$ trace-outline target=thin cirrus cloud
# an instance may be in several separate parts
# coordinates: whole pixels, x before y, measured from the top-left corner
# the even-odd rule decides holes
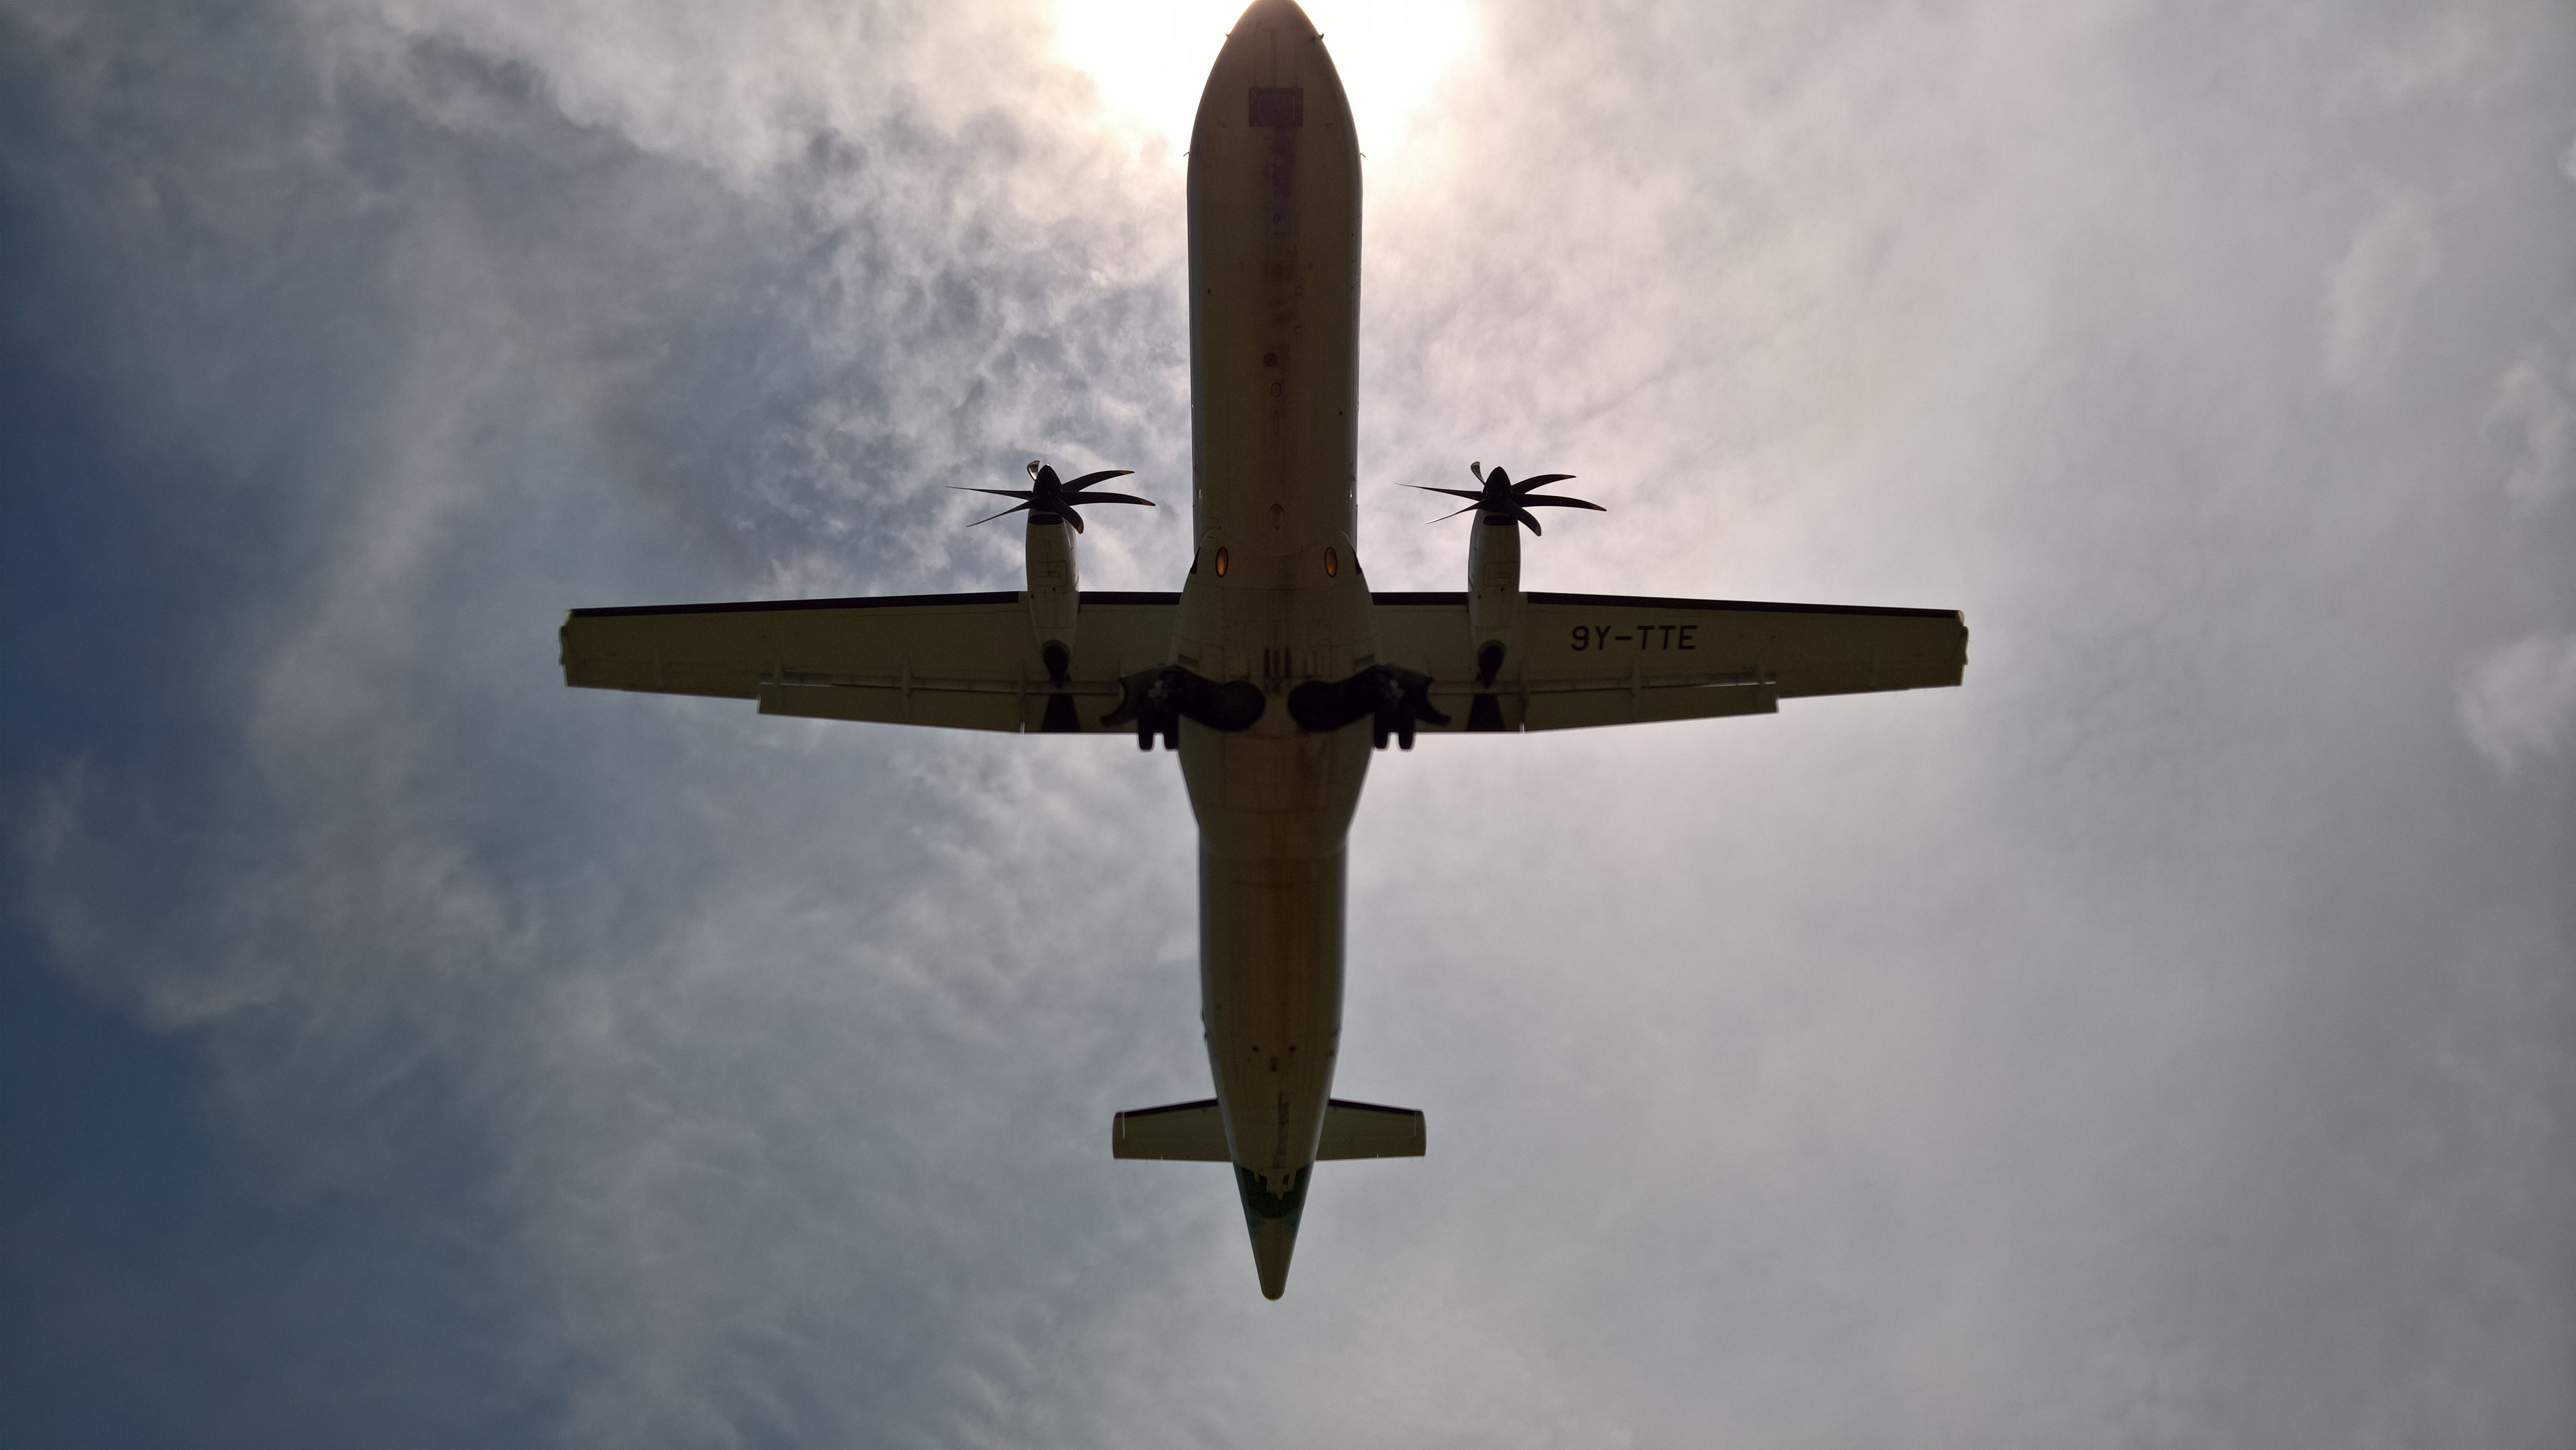
[[[1188,811],[1168,762],[1108,742],[954,739],[561,689],[551,629],[573,605],[1008,586],[1016,547],[944,492],[1045,456],[1126,468],[1165,505],[1084,540],[1097,585],[1166,588],[1185,559],[1188,410],[1180,177],[1082,37],[1119,18],[1045,6],[493,6],[446,3],[7,10],[8,367],[26,444],[12,482],[6,769],[28,966],[198,1061],[214,1149],[274,1212],[437,1243],[439,1275],[387,1278],[198,1214],[197,1259],[296,1287],[245,1337],[213,1291],[184,1310],[13,1230],[19,1344],[98,1335],[106,1378],[17,1385],[18,1425],[94,1432],[107,1412],[77,1384],[173,1385],[163,1440],[303,1395],[320,1435],[446,1402],[494,1441],[1640,1444],[1684,1439],[2565,1444],[2576,1075],[2569,1039],[2564,367],[2573,24],[2553,7],[2292,7],[2226,20],[2156,9],[1480,7],[1369,159],[1361,542],[1385,588],[1455,588],[1464,542],[1392,485],[1454,479],[1470,459],[1575,473],[1610,506],[1533,546],[1532,586],[1962,607],[1975,632],[1967,687],[1656,730],[1440,743],[1379,757],[1356,835],[1343,1093],[1427,1108],[1433,1156],[1319,1176],[1292,1294],[1260,1301],[1224,1175],[1105,1159],[1108,1112],[1200,1094]],[[1359,100],[1411,74],[1402,26],[1325,21]],[[330,1340],[347,1372],[297,1391],[291,1365]],[[22,1224],[70,1190],[13,1178]]]
[[[2576,636],[2533,635],[2516,641],[2479,658],[2465,673],[2460,696],[2461,723],[2480,751],[2509,772],[2525,764],[2546,765],[2563,757],[2576,737]]]

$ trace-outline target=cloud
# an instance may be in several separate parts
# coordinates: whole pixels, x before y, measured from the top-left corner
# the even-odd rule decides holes
[[[2456,481],[2495,467],[2480,409],[2541,457],[2564,364],[2527,348],[2530,319],[2564,307],[2569,266],[2495,245],[2563,215],[2563,183],[2460,161],[2564,123],[2568,76],[2478,67],[2443,34],[2545,56],[2572,22],[2544,6],[2431,37],[2426,63],[2353,87],[2354,61],[2429,43],[2412,13],[1489,7],[1398,161],[1372,155],[1361,466],[1370,572],[1390,588],[1456,587],[1463,525],[1429,528],[1396,483],[1456,478],[1469,458],[1565,469],[1611,506],[1531,545],[1535,586],[1965,608],[1977,635],[1967,689],[1792,703],[1776,718],[1387,753],[1355,841],[1344,1092],[1428,1109],[1434,1156],[1320,1176],[1289,1299],[1262,1303],[1223,1175],[1101,1152],[1108,1112],[1204,1092],[1187,808],[1169,762],[1115,742],[949,737],[761,718],[736,703],[568,693],[550,637],[566,606],[1006,584],[1016,550],[940,489],[1044,453],[1133,467],[1154,496],[1189,476],[1180,188],[1017,5],[124,7],[0,22],[0,164],[29,217],[8,272],[18,375],[48,379],[96,455],[34,465],[12,500],[7,798],[46,967],[216,1064],[222,1121],[252,1175],[339,1213],[421,1198],[505,1287],[492,1329],[561,1409],[549,1443],[2565,1443],[2576,1072],[2563,1043],[2568,948],[2563,772],[2526,770],[2510,795],[2460,787],[2453,708],[2517,770],[2563,758],[2566,639],[2538,634],[2455,677],[2459,646],[2564,586],[2564,560],[2498,555]],[[1185,510],[1137,511],[1085,537],[1103,587],[1168,587],[1187,556]],[[2328,377],[2371,405],[2318,408],[2320,258]]]
[[[2564,756],[2576,737],[2576,634],[2557,636],[2535,634],[2485,654],[2463,673],[2457,698],[2460,722],[2480,751],[2508,773],[2526,762],[2554,761]]]
[[[2488,426],[2513,425],[2521,431],[2522,452],[2507,481],[2506,492],[2517,504],[2533,509],[2554,502],[2576,488],[2576,400],[2576,358],[2563,357],[2557,348],[2536,342],[2528,346],[2500,380],[2486,418]]]
[[[2420,194],[2402,193],[2390,197],[2356,232],[2339,262],[2329,273],[2325,297],[2324,352],[2327,376],[2346,389],[2366,386],[2383,376],[2395,359],[2416,302],[2440,269],[2440,249],[2428,203]]]

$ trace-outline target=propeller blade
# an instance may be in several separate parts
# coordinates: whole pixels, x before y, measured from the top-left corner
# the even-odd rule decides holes
[[[1076,510],[1060,500],[1048,511],[1052,512],[1073,528],[1078,535],[1084,531],[1084,522]]]
[[[1101,471],[1086,475],[1063,485],[1067,492],[1076,492],[1112,478],[1132,475],[1133,470],[1118,469]]]
[[[1607,511],[1603,505],[1569,497],[1541,496],[1533,492],[1544,486],[1573,479],[1575,475],[1559,473],[1536,475],[1516,483],[1501,464],[1487,470],[1479,460],[1470,464],[1470,471],[1484,487],[1478,492],[1427,485],[1402,485],[1419,491],[1432,492],[1471,501],[1468,508],[1456,510],[1429,522],[1438,522],[1470,512],[1478,512],[1490,519],[1508,519],[1529,528],[1535,536],[1543,533],[1543,527],[1528,508],[1539,506],[1578,508],[1593,511]]]
[[[1041,465],[1034,477],[1036,487],[1042,491],[1052,491],[1062,488],[1061,480],[1052,466]]]
[[[1130,495],[1103,493],[1086,493],[1076,496],[1068,496],[1067,502],[1087,506],[1098,503],[1119,503],[1155,506],[1152,500]]]
[[[1030,503],[1022,503],[1011,508],[975,521],[968,526],[971,527],[1035,507]]]
[[[1010,490],[950,485],[949,488],[956,491],[972,491],[1025,500],[1035,497],[1033,492],[1028,490]]]

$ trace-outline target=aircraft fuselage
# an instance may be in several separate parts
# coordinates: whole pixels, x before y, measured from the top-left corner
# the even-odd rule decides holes
[[[1185,722],[1179,757],[1200,833],[1202,1015],[1215,1086],[1268,1289],[1285,1262],[1330,1094],[1341,1020],[1347,833],[1373,749],[1367,731],[1301,732],[1282,703],[1297,682],[1341,678],[1378,662],[1371,598],[1356,552],[1356,413],[1361,164],[1344,91],[1318,36],[1295,4],[1257,4],[1236,26],[1214,65],[1196,118],[1187,173],[1194,466],[1194,562],[1181,597],[1174,660],[1212,679],[1258,682],[1270,703],[1252,729],[1228,733]],[[1261,1242],[1263,1217],[1279,1219],[1275,1267]]]

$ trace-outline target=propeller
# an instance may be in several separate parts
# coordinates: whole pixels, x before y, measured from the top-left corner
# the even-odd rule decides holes
[[[1534,507],[1551,506],[1606,511],[1601,505],[1566,497],[1538,495],[1533,491],[1547,484],[1571,479],[1574,475],[1544,474],[1515,483],[1501,466],[1485,471],[1479,462],[1470,464],[1471,475],[1477,477],[1482,489],[1473,491],[1410,484],[1411,488],[1467,499],[1470,504],[1440,518],[1445,519],[1473,511],[1489,521],[1509,519],[1527,526],[1535,536],[1544,534],[1537,518],[1528,511]]]
[[[1132,475],[1132,470],[1106,470],[1085,475],[1068,483],[1061,480],[1054,468],[1032,459],[1026,467],[1033,487],[1022,491],[950,485],[958,491],[971,491],[1025,500],[1013,507],[975,521],[969,527],[1027,510],[1037,519],[1054,518],[1070,524],[1078,534],[1085,528],[1077,506],[1105,503],[1116,503],[1154,506],[1151,500],[1126,494],[1088,492],[1092,486],[1113,478]]]

